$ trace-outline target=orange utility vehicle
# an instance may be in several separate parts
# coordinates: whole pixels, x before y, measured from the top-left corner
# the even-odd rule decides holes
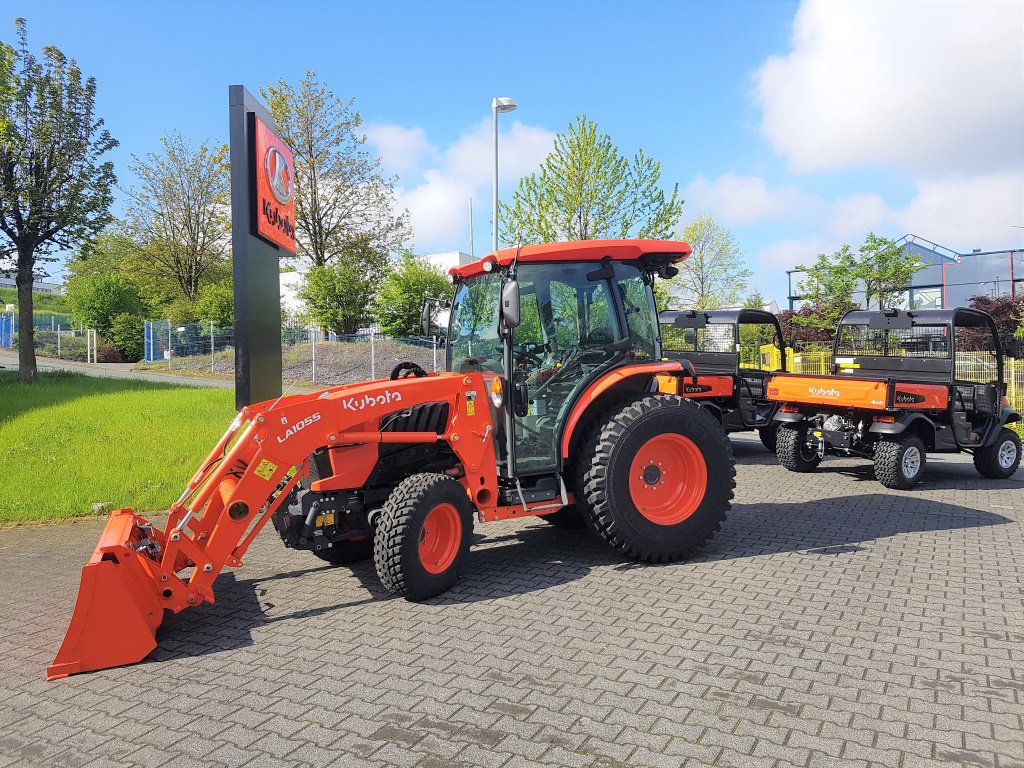
[[[661,563],[688,556],[718,529],[730,506],[735,472],[729,443],[711,413],[680,396],[658,392],[658,376],[691,376],[689,365],[662,360],[652,286],[656,276],[671,277],[691,249],[686,243],[663,241],[593,241],[542,245],[502,251],[452,271],[455,288],[448,335],[446,373],[428,374],[412,363],[398,364],[390,379],[347,385],[255,404],[242,410],[171,507],[163,530],[127,509],[114,510],[82,577],[79,595],[67,636],[47,674],[51,678],[139,661],[155,647],[155,634],[164,613],[214,601],[213,583],[224,566],[239,567],[254,537],[271,518],[287,547],[307,550],[334,564],[373,556],[380,581],[390,592],[420,600],[442,593],[456,581],[470,547],[473,524],[537,515],[561,526],[588,523],[609,545],[628,557]],[[430,325],[429,304],[421,318]]]
[[[690,362],[695,369],[696,380],[669,379],[662,390],[680,394],[699,403],[713,414],[727,432],[757,430],[763,445],[774,453],[776,424],[773,419],[780,404],[767,400],[765,382],[769,373],[786,370],[782,329],[776,316],[764,310],[743,308],[738,310],[663,310],[659,314],[663,343],[663,354],[666,358]]]
[[[1003,353],[995,324],[988,314],[974,309],[958,308],[949,310],[887,311],[850,311],[842,317],[834,340],[833,375],[773,374],[768,381],[768,398],[779,403],[776,453],[782,465],[795,472],[812,472],[826,455],[862,456],[873,460],[876,478],[888,488],[908,489],[921,479],[928,452],[972,452],[977,472],[989,478],[1010,478],[1021,462],[1021,440],[1006,425],[1022,419],[1008,404],[1003,374]]]

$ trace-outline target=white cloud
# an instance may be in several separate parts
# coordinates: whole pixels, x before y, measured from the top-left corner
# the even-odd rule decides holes
[[[711,180],[699,174],[684,190],[683,197],[689,210],[697,210],[711,214],[723,225],[747,225],[766,219],[803,219],[821,209],[822,201],[791,186],[770,187],[764,178],[755,176],[740,176],[730,172]]]
[[[830,253],[837,249],[839,244],[817,236],[812,236],[800,239],[783,239],[770,244],[759,251],[756,258],[759,268],[776,271],[793,269],[800,265],[808,265],[814,261],[819,253]]]
[[[804,172],[880,163],[924,175],[975,174],[1020,165],[1024,158],[1024,69],[1021,65],[1021,31],[1024,24],[1024,4],[1017,2],[860,2],[829,0],[804,0],[796,15],[790,53],[769,58],[755,74],[755,97],[763,112],[761,131],[795,171]]]
[[[884,230],[890,222],[891,217],[889,208],[879,195],[871,193],[859,193],[838,200],[832,205],[826,224],[828,231],[842,239],[861,238],[867,233],[873,231],[877,233]]]
[[[489,212],[485,220],[489,222],[490,196],[493,168],[493,128],[489,117],[466,131],[451,145],[442,149],[433,148],[424,135],[422,142],[396,140],[398,146],[426,147],[418,157],[436,160],[436,165],[414,176],[406,175],[404,184],[397,190],[399,207],[408,209],[417,250],[452,250],[468,240],[468,200],[473,197],[477,213]],[[552,147],[554,134],[546,129],[514,121],[499,134],[500,177],[503,188],[511,187],[523,175],[537,169]],[[406,138],[419,129],[399,129],[385,134],[392,137]],[[488,242],[488,232],[477,232],[477,243]]]
[[[436,150],[427,138],[424,129],[420,127],[408,128],[392,124],[371,124],[366,127],[367,142],[375,147],[384,171],[390,174],[403,174],[419,167],[424,158],[435,154]]]

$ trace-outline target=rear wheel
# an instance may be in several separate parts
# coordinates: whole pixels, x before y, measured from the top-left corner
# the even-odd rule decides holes
[[[412,600],[422,600],[441,594],[455,583],[469,548],[473,526],[472,507],[462,486],[452,478],[437,474],[417,474],[404,479],[390,495],[377,523],[373,548],[376,571],[382,583],[389,591]]]
[[[815,471],[821,460],[817,450],[812,446],[808,445],[807,436],[808,424],[806,422],[797,424],[779,424],[776,431],[776,454],[782,466],[791,471],[807,473]]]
[[[769,425],[758,429],[758,433],[763,446],[770,451],[775,453],[777,445],[777,432],[778,426],[775,422]]]
[[[1011,477],[1021,464],[1022,450],[1021,441],[1018,435],[1010,429],[1003,427],[994,444],[974,450],[974,463],[977,470],[982,476],[998,479],[1003,479]]]
[[[592,527],[612,547],[632,558],[657,562],[673,561],[689,556],[718,530],[730,507],[735,472],[731,446],[719,423],[704,409],[676,395],[654,395],[626,405],[604,419],[587,440],[577,485],[586,499],[582,506]]]
[[[344,565],[353,564],[367,559],[373,556],[373,538],[368,536],[363,538],[338,541],[333,543],[331,547],[313,552],[318,558],[334,565]]]
[[[910,489],[920,480],[923,474],[926,461],[926,453],[924,443],[917,435],[905,434],[896,439],[883,440],[876,444],[874,458],[874,467],[876,478],[883,486],[894,489]]]

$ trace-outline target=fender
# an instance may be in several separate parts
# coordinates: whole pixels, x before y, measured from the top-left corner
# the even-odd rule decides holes
[[[805,414],[798,412],[784,412],[780,410],[775,413],[772,419],[773,422],[796,423],[805,420]]]
[[[597,398],[617,385],[637,376],[645,376],[652,377],[660,373],[682,373],[685,369],[679,361],[666,362],[625,365],[604,374],[590,384],[579,396],[573,406],[563,428],[561,443],[561,456],[563,460],[569,458],[569,448],[580,420]]]
[[[895,417],[895,422],[873,422],[868,431],[873,434],[896,435],[904,433],[912,425],[922,423],[931,440],[925,440],[930,446],[935,446],[935,425],[932,420],[920,413],[901,413]]]

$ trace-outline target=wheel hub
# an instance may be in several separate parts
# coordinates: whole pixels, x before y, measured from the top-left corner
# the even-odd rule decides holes
[[[1001,468],[1005,470],[1010,468],[1013,464],[1016,458],[1016,446],[1012,440],[1005,440],[1000,446],[997,456],[998,462]]]
[[[642,475],[642,480],[649,485],[656,485],[661,481],[662,473],[660,468],[653,464],[648,464],[644,469]]]
[[[902,460],[902,468],[904,476],[908,478],[912,478],[916,476],[920,470],[921,458],[920,452],[917,447],[911,446],[904,453]]]
[[[708,471],[703,455],[695,443],[683,435],[672,433],[663,433],[653,437],[642,446],[631,463],[629,474],[629,491],[631,500],[638,510],[647,520],[660,525],[675,525],[690,517],[700,506],[707,491]]]

